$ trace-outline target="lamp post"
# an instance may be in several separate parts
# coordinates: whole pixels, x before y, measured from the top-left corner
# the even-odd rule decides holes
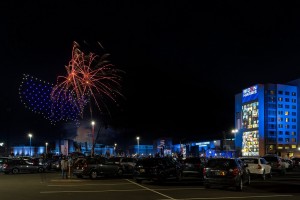
[[[115,143],[114,146],[114,152],[116,156],[117,143]]]
[[[31,139],[33,135],[30,133],[29,132],[28,136],[30,139],[30,151],[29,156],[31,156]]]
[[[47,150],[48,142],[46,142],[45,145],[46,149],[45,150],[46,155],[48,153]]]
[[[139,155],[139,141],[140,137],[136,137],[137,140],[138,150],[137,154]]]
[[[238,131],[238,129],[234,129],[231,131],[234,135],[234,148],[236,151],[236,134]]]
[[[94,142],[95,144],[94,139],[94,130],[95,122],[93,121],[91,122],[92,128],[92,144],[91,155],[93,158],[94,154]]]

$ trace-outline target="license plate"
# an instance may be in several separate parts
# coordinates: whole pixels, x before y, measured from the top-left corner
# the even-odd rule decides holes
[[[216,173],[215,171],[215,175],[220,176],[225,176],[225,172],[223,171],[217,171]]]
[[[140,169],[141,174],[142,173],[145,172],[145,169]]]

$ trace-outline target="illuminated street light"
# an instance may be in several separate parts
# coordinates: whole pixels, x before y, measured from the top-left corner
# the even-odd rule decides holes
[[[238,129],[234,129],[231,131],[234,135],[234,141],[235,139],[234,143],[234,147],[236,150],[236,134],[238,131]]]
[[[94,137],[94,130],[95,122],[93,121],[91,122],[92,128],[92,146],[91,155],[93,158],[94,154],[94,142],[95,144]]]
[[[115,143],[114,146],[114,151],[116,155],[116,153],[117,143]]]
[[[48,142],[45,143],[46,149],[45,151],[47,155],[48,152],[47,151]]]
[[[139,143],[140,137],[136,137],[137,140],[138,150],[137,154],[139,154]]]
[[[29,132],[28,136],[30,139],[30,151],[29,155],[31,156],[31,139],[33,135],[30,133]]]

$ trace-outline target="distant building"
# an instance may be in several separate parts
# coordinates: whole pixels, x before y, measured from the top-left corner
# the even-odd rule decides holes
[[[242,90],[242,93],[235,95],[235,128],[239,130],[236,134],[235,144],[237,149],[240,150],[243,156],[261,156],[265,154],[277,154],[283,157],[289,157],[299,155],[299,132],[300,128],[297,124],[300,106],[298,97],[300,86],[300,80],[296,80],[285,84],[258,84]]]

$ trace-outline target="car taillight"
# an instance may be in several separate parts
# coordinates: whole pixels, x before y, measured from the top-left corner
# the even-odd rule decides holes
[[[257,169],[262,169],[262,167],[259,163]]]
[[[233,175],[236,176],[239,174],[239,169],[238,168],[234,168],[232,172]]]
[[[207,170],[206,172],[206,168],[203,168],[203,174],[205,177]]]

